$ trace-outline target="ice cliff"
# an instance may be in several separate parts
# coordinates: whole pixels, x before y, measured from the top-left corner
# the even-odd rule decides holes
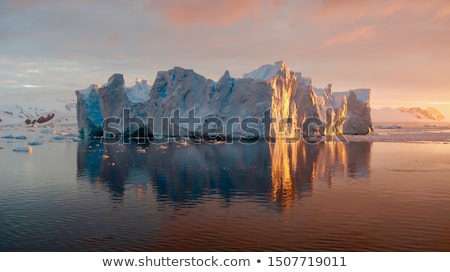
[[[153,136],[204,136],[213,133],[227,137],[288,137],[300,133],[303,124],[310,118],[323,122],[321,134],[368,134],[372,129],[370,106],[370,89],[358,89],[345,92],[333,92],[331,84],[324,88],[314,88],[311,79],[290,70],[286,63],[279,61],[274,64],[264,65],[240,78],[233,78],[227,70],[217,82],[199,75],[192,70],[176,67],[168,71],[159,71],[152,86],[148,85],[147,81],[137,79],[134,86],[126,87],[122,74],[113,74],[105,85],[92,85],[86,89],[76,91],[77,99],[77,120],[80,134],[84,136],[98,136],[104,134],[106,120],[113,121],[113,127],[117,128],[116,132],[126,135],[134,135],[145,132]],[[196,120],[191,124],[189,120]]]

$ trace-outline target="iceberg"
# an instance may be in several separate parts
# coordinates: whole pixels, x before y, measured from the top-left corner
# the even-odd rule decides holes
[[[77,102],[77,118],[78,128],[80,135],[85,136],[98,136],[103,134],[102,125],[103,120],[100,105],[99,85],[93,84],[87,88],[82,90],[76,90]],[[47,131],[43,132],[44,133],[48,133]]]
[[[179,67],[157,73],[154,83],[151,87],[145,80],[137,79],[134,86],[126,87],[123,74],[113,74],[105,84],[101,86],[94,84],[83,90],[77,90],[77,119],[80,136],[141,136],[164,137],[170,136],[193,137],[204,137],[219,136],[228,138],[295,137],[309,128],[304,126],[312,121],[319,128],[319,133],[323,135],[350,134],[367,134],[373,130],[370,103],[370,89],[356,89],[343,92],[333,92],[331,84],[324,88],[317,88],[312,85],[312,80],[297,72],[291,71],[285,62],[279,61],[273,64],[264,65],[246,74],[241,78],[233,78],[227,70],[217,82],[196,73],[192,70]]]

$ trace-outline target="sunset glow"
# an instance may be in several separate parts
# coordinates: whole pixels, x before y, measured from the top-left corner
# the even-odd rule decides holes
[[[371,104],[373,108],[406,106],[435,107],[450,118],[450,93],[447,89],[450,84],[448,73],[450,64],[450,3],[444,0],[430,1],[383,0],[339,1],[328,0],[298,1],[252,0],[243,2],[231,0],[218,3],[204,0],[188,1],[134,1],[122,2],[100,1],[84,1],[65,2],[48,0],[36,1],[14,1],[8,0],[0,2],[0,96],[11,92],[68,91],[87,87],[91,83],[103,83],[112,73],[124,73],[128,85],[138,76],[152,84],[157,71],[170,69],[175,66],[188,68],[217,81],[227,68],[235,78],[264,64],[284,60],[294,70],[311,77],[315,86],[324,87],[332,81],[335,91],[359,88],[372,88]]]

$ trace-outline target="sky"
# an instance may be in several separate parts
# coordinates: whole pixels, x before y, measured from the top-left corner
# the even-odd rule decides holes
[[[450,2],[446,0],[427,1],[417,0],[249,0],[209,1],[205,0],[179,1],[112,0],[106,1],[85,0],[69,1],[43,0],[0,0],[0,94],[44,92],[67,92],[88,87],[91,83],[104,84],[112,73],[124,73],[126,85],[133,85],[136,77],[146,79],[152,84],[158,71],[171,69],[175,66],[192,69],[208,78],[218,80],[227,69],[233,77],[238,77],[264,64],[284,60],[291,69],[312,78],[313,85],[323,87],[332,82],[335,92],[358,88],[372,88],[371,103],[373,108],[407,106],[436,107],[450,118]]]

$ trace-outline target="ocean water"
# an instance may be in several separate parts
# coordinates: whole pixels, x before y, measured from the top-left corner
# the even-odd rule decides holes
[[[325,142],[314,144],[278,142],[274,143],[260,142],[252,144],[193,144],[172,142],[167,144],[106,144],[96,141],[67,142],[56,141],[33,147],[33,153],[12,152],[8,141],[2,138],[0,153],[0,251],[450,251],[450,145],[441,143],[339,142]]]

